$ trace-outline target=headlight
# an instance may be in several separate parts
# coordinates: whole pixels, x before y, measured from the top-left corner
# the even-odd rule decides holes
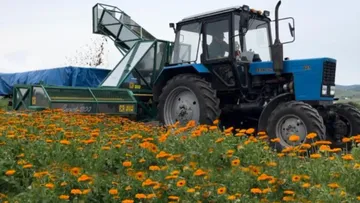
[[[327,93],[327,86],[323,85],[322,88],[322,95],[326,95]]]
[[[333,95],[331,96],[335,95],[335,86],[331,86],[330,89],[330,95]]]

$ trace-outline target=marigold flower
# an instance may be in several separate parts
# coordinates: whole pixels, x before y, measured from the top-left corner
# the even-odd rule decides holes
[[[297,182],[301,180],[301,176],[295,175],[293,175],[292,178],[292,182]]]
[[[344,137],[342,140],[343,143],[347,143],[352,141],[350,138]]]
[[[10,176],[14,174],[15,174],[16,171],[14,170],[7,170],[5,173],[5,175]]]
[[[289,137],[289,141],[294,142],[296,142],[300,140],[300,137],[297,135],[292,135]]]
[[[261,194],[262,192],[262,190],[258,188],[253,188],[249,191],[251,191],[251,193],[256,194]]]
[[[194,193],[195,191],[195,189],[194,188],[190,188],[186,191],[189,193]]]
[[[177,183],[177,187],[181,187],[185,186],[186,182],[185,180],[179,180]]]
[[[133,164],[129,161],[125,161],[121,164],[125,167],[131,167],[132,165]]]
[[[246,130],[246,134],[252,134],[256,131],[255,130],[254,128],[250,128]]]
[[[351,154],[347,154],[343,156],[342,155],[342,159],[349,161],[354,159],[352,155]]]
[[[45,187],[51,189],[53,189],[55,187],[54,184],[50,183],[45,184]]]
[[[71,144],[70,143],[70,141],[66,140],[62,140],[61,139],[60,144],[67,145]]]
[[[330,183],[329,182],[328,187],[335,189],[335,188],[339,188],[340,186],[336,183]]]
[[[134,200],[126,199],[121,202],[123,203],[134,203]]]
[[[27,164],[22,167],[24,168],[32,168],[34,166],[31,164]]]
[[[206,175],[206,172],[201,169],[197,169],[194,173],[194,176],[201,176]]]
[[[59,199],[65,200],[68,200],[69,199],[69,195],[61,195],[60,194]]]
[[[312,154],[311,153],[310,158],[315,159],[321,158],[321,155],[319,154]]]
[[[234,195],[229,195],[227,199],[230,200],[235,200],[236,198],[236,196]]]
[[[303,183],[302,186],[304,188],[309,188],[310,187],[310,183]]]
[[[70,171],[72,175],[77,176],[80,174],[81,169],[78,167],[73,167],[73,169],[72,167]]]
[[[118,190],[113,188],[109,190],[109,194],[113,195],[117,195],[118,194]]]
[[[178,201],[180,198],[177,196],[169,196],[168,199],[171,200]]]
[[[238,166],[240,163],[240,159],[235,159],[231,161],[231,165],[234,166]]]
[[[295,192],[291,190],[285,190],[283,193],[286,195],[295,195]]]
[[[139,193],[135,195],[135,198],[140,199],[146,199],[147,197],[145,194]]]
[[[315,133],[310,133],[305,137],[308,139],[313,139],[318,135]]]
[[[156,171],[161,170],[159,166],[151,166],[150,165],[149,170],[154,171]]]
[[[71,192],[71,194],[77,195],[81,195],[82,193],[83,192],[79,189],[72,189]]]
[[[91,180],[91,177],[84,174],[85,175],[81,175],[78,179],[79,182],[83,182],[86,181]]]

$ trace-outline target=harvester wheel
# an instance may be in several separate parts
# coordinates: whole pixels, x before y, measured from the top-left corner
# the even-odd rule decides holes
[[[216,95],[216,91],[211,86],[208,82],[196,75],[190,74],[182,74],[174,77],[168,81],[166,85],[162,90],[162,92],[159,98],[158,111],[158,120],[164,125],[171,125],[179,121],[182,125],[194,119],[197,123],[204,124],[210,124],[220,116],[219,100]]]
[[[304,143],[308,143],[309,144],[317,140],[324,140],[326,137],[326,128],[324,124],[323,119],[320,115],[318,111],[308,104],[302,102],[296,101],[290,101],[281,104],[272,112],[269,118],[267,128],[267,132],[270,139],[279,138],[280,142],[270,142],[273,148],[277,149],[279,151],[287,147],[293,146],[297,146]],[[316,133],[316,137],[312,139],[308,139],[306,138],[309,133]],[[297,141],[289,139],[291,135],[297,135],[300,139]]]
[[[351,148],[351,142],[345,142],[347,143],[342,142],[342,138],[350,138],[353,136],[359,135],[360,133],[360,111],[355,107],[349,104],[347,104],[338,103],[330,106],[329,110],[337,114],[338,118],[339,118],[337,122],[336,122],[334,126],[331,126],[331,131],[330,129],[328,133],[328,137],[333,143],[333,147],[337,147],[344,148],[347,146],[348,150],[352,149]],[[335,138],[340,138],[340,140],[339,140]],[[332,133],[331,135],[329,134]]]

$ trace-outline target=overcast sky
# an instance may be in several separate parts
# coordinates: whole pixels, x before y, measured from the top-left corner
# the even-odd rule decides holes
[[[187,16],[219,8],[246,4],[253,8],[271,11],[271,17],[274,18],[274,10],[277,0],[223,0],[219,1],[211,0],[202,1],[186,0],[171,0],[151,1],[139,0],[135,1],[103,0],[99,2],[95,0],[63,0],[59,1],[31,0],[0,0],[1,5],[0,28],[0,72],[19,72],[51,68],[64,66],[66,64],[65,57],[75,57],[76,50],[84,50],[81,48],[100,36],[92,34],[92,7],[97,3],[103,3],[116,6],[125,11],[134,20],[159,39],[174,40],[173,31],[168,26],[169,22],[176,22]],[[345,85],[358,83],[360,65],[356,62],[359,58],[360,35],[360,10],[360,1],[350,0],[337,1],[333,0],[283,0],[280,12],[280,17],[286,17],[291,16],[295,18],[296,28],[296,41],[291,44],[285,45],[285,55],[293,59],[320,57],[330,57],[338,59],[336,83]],[[108,51],[106,65],[102,68],[111,69],[122,57],[113,44],[109,43],[106,47]]]

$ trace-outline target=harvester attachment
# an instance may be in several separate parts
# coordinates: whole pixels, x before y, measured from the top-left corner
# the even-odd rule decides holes
[[[13,110],[42,110],[47,108],[52,109],[62,109],[67,112],[76,112],[90,114],[96,113],[115,114],[126,116],[136,115],[137,111],[136,100],[131,91],[122,89],[90,88],[84,88],[62,87],[53,86],[33,85],[17,85],[14,87]]]
[[[125,12],[114,6],[107,5],[103,4],[96,4],[93,8],[93,33],[107,36],[113,40],[117,48],[124,54],[128,52],[135,44],[138,40],[155,40],[156,38],[130,18]]]

